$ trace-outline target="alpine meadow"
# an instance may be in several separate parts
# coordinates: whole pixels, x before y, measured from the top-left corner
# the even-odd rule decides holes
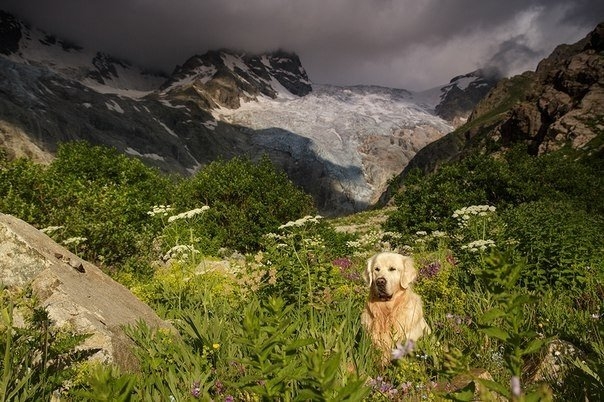
[[[223,50],[192,57],[168,77],[141,71],[101,53],[85,53],[75,45],[40,32],[0,10],[0,292],[0,401],[523,401],[600,401],[604,390],[604,22],[576,44],[559,46],[534,70],[507,78],[478,69],[434,90],[421,92],[368,86],[344,87],[311,84],[297,55],[281,51],[257,56]],[[386,250],[411,257],[418,274],[412,289],[423,299],[423,315],[431,331],[415,341],[392,342],[389,360],[362,327],[361,316],[370,291],[362,276],[372,255]],[[129,315],[114,307],[117,296],[85,296],[92,283],[115,286],[149,311],[121,326]],[[62,278],[72,277],[87,309],[55,296],[67,288]],[[149,79],[138,87],[119,88],[127,80]],[[118,335],[101,347],[98,339],[110,332]]]

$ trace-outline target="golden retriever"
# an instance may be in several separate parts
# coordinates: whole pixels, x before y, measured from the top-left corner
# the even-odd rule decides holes
[[[430,329],[424,318],[422,301],[419,295],[412,291],[411,285],[417,275],[412,258],[391,252],[383,252],[375,255],[368,260],[364,277],[370,289],[367,303],[361,317],[362,325],[369,334],[375,346],[383,352],[383,357],[386,362],[390,359],[390,354],[395,343],[408,340],[415,341],[425,334],[430,333]]]

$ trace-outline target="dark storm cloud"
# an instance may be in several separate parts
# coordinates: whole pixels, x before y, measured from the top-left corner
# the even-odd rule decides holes
[[[43,29],[93,48],[97,48],[144,65],[159,67],[169,71],[192,55],[219,48],[229,48],[254,52],[284,49],[298,52],[312,81],[339,84],[375,84],[414,89],[424,88],[446,82],[452,77],[492,63],[502,71],[511,74],[534,68],[539,59],[550,53],[557,44],[574,42],[582,37],[604,18],[604,3],[600,0],[450,0],[171,0],[0,0],[0,8],[16,13]]]

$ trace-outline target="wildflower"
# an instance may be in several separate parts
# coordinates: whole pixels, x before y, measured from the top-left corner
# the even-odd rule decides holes
[[[427,278],[431,278],[435,276],[440,272],[441,266],[440,262],[436,261],[432,262],[427,265],[423,266],[419,271],[419,276],[422,277]]]
[[[512,395],[515,397],[520,397],[521,393],[521,385],[520,380],[518,376],[512,376],[510,383]]]
[[[352,265],[352,261],[349,259],[345,257],[341,258],[339,258],[333,261],[332,260],[332,264],[343,269],[347,269],[351,267]]]
[[[229,395],[225,397],[225,402],[234,402],[234,397],[230,395]]]
[[[318,223],[320,218],[321,220],[323,217],[319,215],[313,216],[308,215],[295,221],[290,221],[283,225],[279,226],[279,229],[283,229],[291,227],[300,227],[305,225],[308,223]]]
[[[275,268],[271,268],[268,272],[269,279],[268,280],[268,284],[272,286],[276,285],[277,281],[277,271]]]
[[[457,218],[461,217],[463,219],[469,219],[470,215],[485,216],[480,214],[491,212],[495,212],[496,207],[487,205],[475,205],[473,206],[465,207],[454,211],[453,218]]]
[[[64,226],[51,226],[44,228],[40,229],[40,231],[46,234],[49,234],[54,232],[60,229],[64,228]]]
[[[204,207],[198,208],[193,209],[176,215],[171,216],[168,218],[168,222],[170,223],[176,220],[183,219],[189,219],[196,215],[202,214],[203,213],[208,210],[209,210],[209,206],[205,205]]]
[[[415,347],[415,343],[413,340],[409,339],[404,343],[406,344],[402,345],[399,341],[396,345],[396,348],[392,349],[391,354],[392,359],[395,360],[399,360],[405,356],[410,354],[413,350]]]
[[[152,207],[151,211],[148,211],[147,214],[152,217],[158,215],[165,216],[169,215],[167,214],[174,209],[169,205],[157,205]]]
[[[197,381],[192,385],[191,391],[191,395],[194,397],[197,398],[199,397],[201,393],[200,383],[201,382]]]
[[[462,249],[466,249],[470,251],[471,252],[486,251],[488,249],[486,248],[495,247],[495,243],[493,240],[487,239],[489,240],[477,240],[462,246],[461,247]]]
[[[218,379],[217,379],[214,384],[215,393],[219,395],[223,393],[225,389],[224,384]]]
[[[387,396],[393,396],[398,393],[398,389],[392,384],[386,381],[380,375],[374,379],[369,379],[368,384],[373,390]]]
[[[215,343],[211,346],[215,349],[219,349],[221,345],[217,343]]]
[[[496,211],[496,207],[487,205],[472,205],[474,206],[465,207],[454,211],[452,217],[458,220],[459,226],[463,227],[467,226],[468,222],[472,216],[476,216],[485,217],[492,213]]]
[[[361,280],[360,273],[356,271],[353,267],[352,261],[348,258],[344,257],[345,258],[339,258],[331,262],[334,266],[339,267],[340,272],[343,277],[351,281]]]
[[[65,245],[73,244],[77,245],[88,240],[86,237],[72,237],[67,239],[62,242]]]
[[[166,254],[161,258],[165,261],[172,259],[177,259],[182,261],[187,259],[190,256],[201,253],[191,245],[176,245],[166,252]]]
[[[427,234],[427,232],[425,231],[417,231],[416,234],[418,236],[426,236]]]

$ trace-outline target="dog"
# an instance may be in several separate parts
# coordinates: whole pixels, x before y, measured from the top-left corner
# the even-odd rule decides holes
[[[415,341],[425,334],[432,332],[424,318],[422,301],[419,295],[413,292],[411,285],[418,276],[411,257],[391,252],[383,252],[375,255],[368,260],[364,278],[369,287],[369,297],[361,316],[361,322],[366,331],[370,336],[373,343],[383,354],[383,362],[389,362],[392,350],[396,342]]]

